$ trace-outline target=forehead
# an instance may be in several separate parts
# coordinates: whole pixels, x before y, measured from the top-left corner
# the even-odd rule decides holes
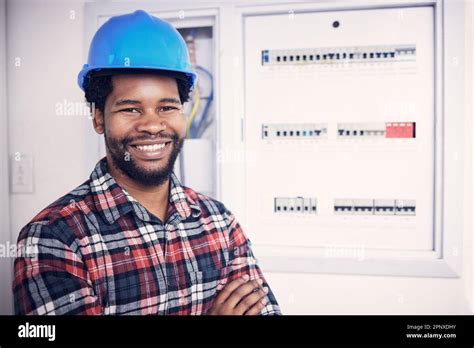
[[[133,94],[143,94],[143,96],[161,94],[159,95],[168,94],[178,94],[177,82],[174,78],[166,76],[162,76],[154,74],[126,74],[124,75],[116,75],[112,76],[113,94],[115,96],[126,94],[128,95]]]

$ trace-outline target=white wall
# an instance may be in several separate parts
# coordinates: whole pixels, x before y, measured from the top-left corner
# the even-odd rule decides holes
[[[6,246],[10,239],[10,230],[9,226],[10,222],[9,205],[8,168],[8,136],[7,107],[6,103],[7,99],[6,91],[7,87],[6,76],[6,5],[5,0],[0,0],[0,225],[2,228],[0,231],[0,244]],[[11,300],[10,289],[6,286],[0,286],[0,313],[6,313],[10,310],[12,305]],[[0,273],[7,284],[10,283],[12,259],[3,254],[0,258]]]
[[[83,96],[76,84],[76,75],[82,65],[85,54],[83,45],[84,35],[83,19],[84,1],[24,0],[7,0],[7,43],[9,154],[17,152],[33,155],[35,163],[34,180],[35,190],[33,194],[11,194],[11,234],[14,242],[21,227],[44,207],[85,180],[92,168],[86,168],[86,151],[85,134],[92,131],[90,122],[85,116],[56,116],[55,104],[64,100],[78,102],[83,101]],[[466,165],[465,180],[466,187],[465,204],[464,255],[464,276],[459,279],[414,278],[344,275],[265,273],[285,314],[457,314],[473,312],[472,245],[472,170],[470,165]],[[10,292],[2,282],[0,286],[1,312],[5,314],[5,308],[9,307],[4,294]],[[466,117],[466,137],[470,142],[473,132],[471,117]],[[465,151],[465,163],[471,163],[473,151]],[[466,18],[472,19],[473,6],[471,2]],[[21,58],[21,67],[14,67],[15,57]],[[471,24],[466,42],[473,39]],[[472,63],[472,55],[465,60]],[[1,61],[0,57],[0,81],[1,77]],[[0,49],[1,45],[1,30],[0,26]],[[468,93],[472,94],[472,87]]]
[[[76,84],[76,76],[83,63],[83,1],[37,1],[29,0],[7,1],[7,54],[8,88],[9,154],[18,152],[34,156],[34,194],[11,194],[11,230],[12,242],[16,242],[19,231],[35,215],[46,206],[87,179],[92,168],[85,168],[85,131],[91,131],[90,121],[86,117],[76,116],[59,116],[55,114],[56,103],[66,100],[73,102],[83,101],[83,95]],[[7,284],[11,298],[10,281],[1,283],[2,292]],[[20,66],[16,67],[17,58],[20,58]],[[2,293],[2,303],[7,299]]]
[[[474,208],[473,202],[474,196],[473,173],[472,169],[474,162],[474,143],[473,139],[474,133],[474,124],[473,120],[474,112],[474,42],[474,1],[469,1],[466,7],[466,43],[465,47],[466,53],[466,70],[465,72],[468,77],[465,84],[466,116],[465,138],[467,142],[466,147],[466,153],[465,194],[466,207],[465,212],[466,245],[465,256],[466,271],[470,274],[470,282],[467,276],[465,280],[465,291],[471,313],[474,313],[474,231],[474,216],[473,212]]]

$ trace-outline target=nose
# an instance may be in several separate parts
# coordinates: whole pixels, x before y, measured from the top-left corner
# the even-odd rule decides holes
[[[151,134],[157,134],[163,131],[167,128],[166,120],[165,120],[159,115],[157,111],[149,109],[147,109],[143,115],[139,118],[136,128],[138,132],[143,132]]]

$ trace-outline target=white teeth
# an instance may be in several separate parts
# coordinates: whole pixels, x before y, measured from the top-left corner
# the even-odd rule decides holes
[[[145,151],[156,151],[161,149],[164,148],[165,144],[166,143],[161,143],[163,144],[144,145],[136,145],[136,147],[138,150]]]

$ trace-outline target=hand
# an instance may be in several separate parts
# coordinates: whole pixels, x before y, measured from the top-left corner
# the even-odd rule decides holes
[[[262,288],[263,281],[261,279],[255,280],[249,280],[249,275],[244,275],[244,276],[229,283],[216,297],[211,307],[206,314],[211,315],[257,315],[266,306],[266,296],[268,292],[268,288]]]

